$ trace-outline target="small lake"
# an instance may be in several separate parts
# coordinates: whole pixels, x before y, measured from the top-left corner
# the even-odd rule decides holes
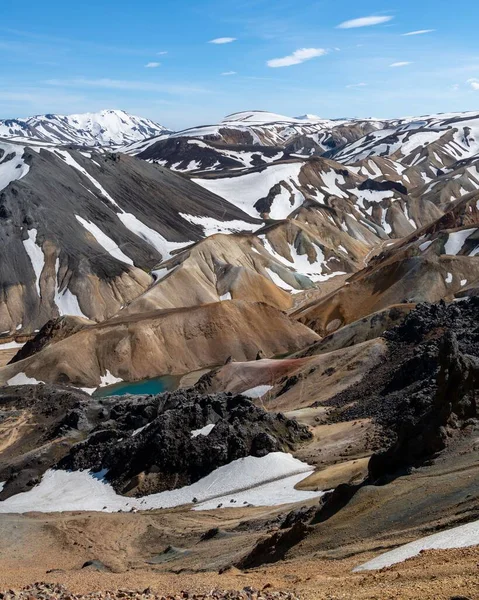
[[[97,389],[93,394],[93,397],[121,396],[128,394],[142,395],[157,394],[167,391],[174,391],[178,387],[181,376],[175,376],[168,375],[155,378],[133,382],[120,382],[110,386]]]

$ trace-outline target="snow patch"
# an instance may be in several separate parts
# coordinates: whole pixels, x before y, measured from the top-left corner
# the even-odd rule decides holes
[[[146,225],[131,213],[122,212],[117,215],[125,227],[157,250],[163,260],[170,259],[172,251],[180,249],[192,243],[191,241],[181,242],[170,242],[160,234]]]
[[[474,228],[449,233],[447,242],[446,243],[444,249],[445,254],[450,255],[457,255],[463,247],[464,243],[469,236],[477,230]]]
[[[74,216],[95,239],[98,243],[101,246],[112,256],[118,260],[134,267],[134,264],[132,260],[122,252],[118,245],[109,237],[95,224],[77,215]]]
[[[271,385],[260,385],[255,387],[254,387],[240,393],[242,394],[242,395],[252,399],[260,398],[261,397],[272,389],[274,387]]]
[[[209,424],[205,426],[205,427],[191,431],[191,438],[195,438],[199,436],[208,436],[214,428],[216,424]]]
[[[36,278],[35,283],[37,291],[38,297],[41,298],[40,283],[40,277],[44,267],[45,259],[42,248],[36,243],[37,237],[37,229],[32,229],[27,231],[28,236],[27,240],[23,240],[23,244],[31,262]]]
[[[423,550],[438,549],[446,549],[470,547],[479,544],[479,521],[475,521],[470,523],[428,536],[402,546],[394,550],[385,553],[355,568],[355,572],[380,569],[406,560],[417,555]]]
[[[43,382],[27,376],[24,372],[20,372],[6,382],[6,385],[12,386],[19,385],[35,385]]]
[[[116,383],[123,382],[123,379],[116,377],[115,376],[111,374],[109,370],[106,370],[106,373],[100,377],[101,381],[100,382],[100,386],[98,387],[104,387],[112,385]]]
[[[313,472],[310,466],[287,453],[275,452],[260,458],[250,456],[236,460],[217,469],[194,484],[175,490],[167,491],[139,498],[131,498],[118,495],[110,485],[87,471],[73,471],[49,470],[44,474],[41,482],[30,490],[16,495],[0,503],[0,513],[23,513],[31,511],[46,512],[73,511],[77,510],[115,512],[120,510],[168,508],[191,503],[195,497],[200,504],[216,499],[213,504],[217,506],[219,498],[227,497],[239,500],[249,491],[250,495],[242,501],[257,505],[275,505],[294,502],[300,502],[321,496],[323,492],[308,492],[295,490],[293,486]],[[195,510],[208,509],[209,505],[197,504]]]
[[[194,178],[194,182],[227,200],[251,216],[258,217],[258,212],[253,205],[261,198],[266,197],[273,186],[282,182],[286,182],[292,190],[291,194],[285,187],[281,185],[281,193],[274,198],[270,211],[270,218],[275,219],[284,219],[304,202],[304,195],[298,190],[299,184],[298,178],[303,166],[302,162],[295,163],[277,164],[266,167],[262,171],[236,176],[223,177],[214,179],[206,179]]]

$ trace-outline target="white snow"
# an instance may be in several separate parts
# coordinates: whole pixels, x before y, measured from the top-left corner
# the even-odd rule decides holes
[[[457,255],[460,251],[465,241],[470,235],[476,231],[474,227],[473,229],[469,229],[452,232],[449,233],[447,242],[446,242],[444,250],[445,254],[452,255]]]
[[[441,532],[422,538],[385,553],[355,568],[354,572],[381,569],[406,560],[411,557],[416,556],[423,550],[436,549],[446,549],[470,547],[479,544],[479,521],[476,521],[463,525]]]
[[[14,386],[17,385],[33,385],[38,384],[44,382],[39,381],[34,378],[28,377],[24,372],[20,372],[6,382],[6,385]]]
[[[100,382],[100,386],[98,387],[104,387],[112,385],[123,381],[123,379],[116,377],[115,376],[111,374],[109,370],[106,370],[106,373],[100,377],[101,381]]]
[[[35,229],[27,230],[28,238],[22,242],[31,262],[36,278],[35,284],[36,286],[38,297],[41,298],[40,283],[40,277],[44,267],[45,259],[42,248],[36,243],[37,235],[37,230]]]
[[[47,512],[72,511],[76,510],[113,512],[119,510],[128,511],[133,508],[139,509],[168,508],[191,503],[195,497],[199,503],[226,497],[258,505],[273,505],[303,501],[321,496],[323,492],[308,492],[295,490],[293,486],[313,472],[310,466],[285,453],[275,452],[260,458],[250,456],[236,460],[217,469],[196,483],[177,490],[167,491],[139,498],[131,498],[118,495],[110,485],[87,471],[73,471],[73,472],[49,470],[45,473],[40,483],[27,492],[18,494],[0,503],[0,513],[22,513],[32,511]],[[196,509],[206,509],[209,505],[197,504]],[[251,490],[248,497],[246,490]],[[264,484],[271,484],[268,488]]]
[[[229,292],[227,292],[219,297],[220,301],[222,301],[231,300],[232,298],[231,293]]]
[[[273,386],[271,385],[261,385],[254,387],[240,393],[243,395],[250,398],[254,399],[262,397],[265,394],[273,388]]]
[[[192,508],[196,511],[211,510],[218,508],[233,508],[244,505],[259,506],[275,506],[288,503],[304,501],[322,496],[324,492],[304,492],[293,489],[297,484],[304,479],[304,474],[299,474],[262,485],[243,491],[218,497],[199,503]]]
[[[147,425],[140,427],[133,431],[131,435],[133,436],[131,437],[135,437],[144,430],[148,427],[149,423]]]
[[[20,179],[28,173],[30,167],[23,161],[23,156],[25,149],[23,146],[5,143],[0,143],[0,153],[2,156],[0,159],[0,190],[2,190],[12,182]],[[11,159],[7,160],[5,159],[11,154],[15,155]]]
[[[291,260],[283,256],[276,252],[266,237],[262,235],[259,236],[262,241],[265,248],[277,261],[288,267],[298,273],[304,275],[314,282],[318,282],[325,281],[334,276],[343,273],[338,271],[330,274],[323,274],[323,268],[325,263],[325,259],[323,251],[320,246],[312,242],[316,252],[316,260],[312,263],[309,262],[309,258],[307,254],[299,254],[294,245],[289,244],[289,251],[291,256]],[[276,285],[279,277],[275,272],[272,276],[271,269],[266,269]],[[285,288],[290,288],[287,283],[283,282],[279,286]]]
[[[235,233],[245,231],[251,232],[256,230],[262,226],[262,224],[248,223],[240,220],[222,221],[209,217],[189,215],[185,213],[179,213],[179,215],[190,223],[201,226],[203,228],[205,237],[221,233]]]
[[[295,288],[286,282],[274,271],[266,266],[265,270],[275,285],[284,290],[293,293],[298,293],[303,290]]]
[[[2,492],[6,482],[0,482],[0,492]]]
[[[22,343],[18,343],[14,341],[4,344],[0,344],[0,351],[3,350],[18,349],[22,348],[24,344]]]
[[[55,286],[54,301],[59,311],[60,315],[70,315],[88,318],[81,310],[77,296],[74,294],[66,287],[61,291],[60,290],[59,274],[60,260],[57,256],[55,267]]]
[[[208,436],[214,428],[216,424],[209,424],[205,426],[205,427],[191,431],[191,438],[195,438],[199,436]]]
[[[109,237],[95,224],[75,214],[76,218],[91,235],[95,238],[99,245],[103,247],[109,254],[118,260],[130,265],[133,266],[134,264],[132,260],[122,252],[118,245]]]
[[[294,163],[274,164],[258,172],[253,172],[238,176],[230,176],[212,179],[206,179],[194,178],[194,182],[227,200],[251,216],[258,217],[258,212],[253,205],[261,198],[266,197],[273,186],[283,181],[287,183],[292,189],[293,204],[290,200],[292,194],[283,186],[280,194],[274,198],[269,215],[273,219],[284,219],[304,202],[304,196],[298,189],[299,185],[298,178],[303,165],[301,161]]]
[[[460,282],[461,287],[463,287],[467,284],[468,280],[466,279],[462,279]]]
[[[172,242],[167,240],[160,234],[146,225],[131,213],[122,212],[117,215],[125,227],[157,250],[164,260],[170,259],[172,251],[180,249],[192,243],[191,241],[181,242]]]
[[[422,252],[426,250],[432,243],[432,241],[426,241],[419,245],[419,250]]]
[[[342,189],[338,187],[338,183],[344,185],[345,181],[343,176],[336,173],[336,172],[332,170],[327,172],[326,171],[321,173],[322,179],[325,185],[320,187],[324,190],[333,195],[337,196],[341,198],[347,198],[348,196]]]
[[[44,143],[46,142],[63,144],[70,143],[79,144],[85,146],[106,146],[127,144],[134,142],[138,143],[159,133],[166,130],[163,126],[144,118],[133,116],[121,110],[103,110],[96,113],[90,113],[66,115],[45,115],[16,120],[16,122],[8,121],[0,121],[0,137],[17,139],[33,138],[28,140],[29,145],[35,143],[35,137]]]
[[[117,203],[108,193],[99,182],[90,175],[68,152],[57,149],[54,149],[53,152],[58,155],[70,166],[74,168],[84,175],[88,179],[89,179],[94,186],[105,197],[113,204],[118,207],[120,206]]]
[[[452,273],[448,272],[446,278],[445,277],[445,282],[449,284],[450,283],[453,281],[453,277]]]

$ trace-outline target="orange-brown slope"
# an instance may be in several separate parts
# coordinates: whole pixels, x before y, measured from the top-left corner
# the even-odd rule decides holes
[[[100,384],[102,376],[110,374],[117,378],[128,381],[141,380],[165,374],[181,374],[205,367],[224,363],[230,357],[242,361],[254,360],[260,350],[266,357],[293,352],[305,347],[318,339],[317,335],[308,328],[289,318],[282,312],[266,304],[237,301],[227,301],[190,308],[156,311],[151,313],[132,315],[111,320],[102,324],[88,327],[66,339],[43,349],[39,353],[0,370],[0,382],[5,384],[17,375],[51,383],[64,383],[94,388]]]

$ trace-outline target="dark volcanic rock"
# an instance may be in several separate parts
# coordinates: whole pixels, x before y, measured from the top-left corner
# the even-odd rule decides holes
[[[70,316],[62,316],[57,319],[53,319],[48,321],[33,338],[28,341],[24,345],[11,360],[8,364],[12,364],[35,354],[41,350],[50,343],[62,340],[76,333],[89,324],[89,320],[78,317]]]
[[[49,468],[108,470],[107,478],[118,492],[136,496],[181,487],[202,478],[215,469],[236,459],[250,455],[260,457],[275,451],[288,451],[312,436],[307,428],[279,414],[271,414],[256,406],[247,398],[230,394],[200,395],[192,389],[153,396],[133,396],[94,398],[73,388],[41,385],[0,388],[0,424],[8,423],[17,428],[19,438],[2,452],[0,467],[0,481],[7,481],[0,500],[25,490],[39,482],[44,472]],[[198,431],[210,424],[215,426],[206,436]]]
[[[333,398],[331,403],[336,409],[335,419],[342,420],[369,417],[381,428],[384,447],[373,455],[369,462],[367,479],[360,485],[342,485],[323,497],[312,523],[323,522],[342,509],[363,485],[383,485],[417,467],[425,464],[446,449],[455,436],[468,435],[477,421],[478,413],[477,395],[479,386],[479,298],[472,298],[458,303],[421,304],[409,314],[402,323],[383,334],[389,345],[389,353],[385,362],[366,375],[360,383]]]
[[[102,425],[90,434],[88,439],[75,445],[58,466],[67,469],[90,469],[94,471],[108,469],[107,478],[118,492],[142,495],[180,487],[192,483],[205,476],[215,469],[236,459],[250,455],[259,457],[275,451],[288,450],[311,436],[307,428],[279,414],[269,414],[244,397],[225,394],[202,396],[189,390],[146,397],[129,397],[118,399],[108,409],[109,413]],[[192,435],[195,430],[200,430],[208,424],[215,424],[209,435]]]
[[[0,481],[5,481],[6,485],[0,495],[0,501],[25,490],[38,482],[44,472],[52,466],[68,452],[71,445],[80,439],[98,423],[99,404],[82,391],[71,388],[40,384],[33,386],[28,385],[0,388],[0,426],[10,424],[15,427],[16,440],[2,449],[0,464]]]
[[[370,179],[367,179],[358,186],[358,190],[387,191],[396,191],[402,194],[407,195],[408,191],[404,185],[399,182],[388,180],[379,181]]]

